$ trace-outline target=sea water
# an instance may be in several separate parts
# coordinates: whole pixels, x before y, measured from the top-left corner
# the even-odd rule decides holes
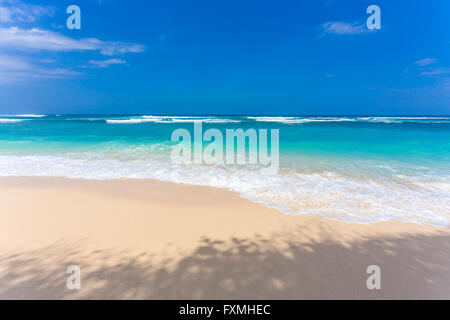
[[[50,176],[91,179],[150,178],[173,182],[226,188],[237,192],[243,197],[289,214],[320,215],[327,218],[360,223],[371,223],[389,220],[395,220],[448,227],[450,223],[450,117],[373,117],[369,116],[349,117],[249,116],[163,116],[141,115],[114,116],[106,115],[1,115],[0,120],[0,176]],[[176,164],[171,161],[171,135],[174,130],[184,128],[193,132],[193,121],[201,121],[204,129],[217,128],[223,132],[227,129],[279,129],[279,173],[269,175],[257,165],[230,165]]]

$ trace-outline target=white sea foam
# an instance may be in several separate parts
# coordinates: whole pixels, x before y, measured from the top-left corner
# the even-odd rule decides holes
[[[364,117],[360,118],[357,119],[388,119],[405,120],[450,120],[450,117]]]
[[[323,122],[321,123],[334,122],[358,122],[381,123],[398,123],[409,122],[432,123],[450,123],[450,117],[295,117],[291,116],[285,117],[278,117],[264,116],[258,117],[254,116],[250,116],[246,119],[253,120],[259,122],[274,122],[286,124],[297,124]]]
[[[10,117],[18,117],[33,118],[37,118],[46,117],[46,115],[34,114],[19,114],[17,115],[10,115]]]
[[[200,121],[206,123],[238,123],[242,121],[234,119],[219,118],[213,117],[204,117],[172,116],[143,116],[138,118],[122,119],[107,119],[106,122],[110,124],[131,124],[151,122],[152,123],[164,123],[168,124],[175,123],[192,123],[196,121]]]
[[[275,122],[287,124],[297,124],[317,122],[352,122],[357,120],[355,119],[350,118],[328,117],[312,117],[308,118],[304,117],[303,118],[299,117],[250,117],[249,115],[248,119],[253,120],[260,122]]]
[[[446,227],[450,226],[450,183],[445,180],[436,181],[419,178],[404,177],[399,174],[393,179],[380,179],[347,175],[330,170],[317,172],[284,171],[276,175],[267,175],[259,169],[241,166],[232,167],[226,166],[186,165],[176,165],[168,161],[166,155],[150,156],[148,148],[130,148],[118,153],[113,151],[104,152],[25,156],[11,155],[0,155],[0,176],[59,176],[71,178],[102,179],[137,178],[151,178],[172,182],[225,188],[238,192],[241,196],[273,208],[277,208],[288,214],[305,214],[320,215],[327,218],[360,223],[370,223],[388,220],[398,220]]]
[[[358,119],[358,121],[364,121],[376,123],[406,123],[410,122],[427,123],[450,123],[450,118],[446,117],[361,117],[356,119]]]
[[[131,119],[119,120],[107,119],[106,122],[110,124],[131,124],[138,123],[151,122],[155,122],[151,120],[144,119],[140,118],[142,119]]]
[[[13,123],[25,121],[24,119],[12,119],[4,118],[0,118],[0,123]]]
[[[253,120],[263,122],[278,122],[287,121],[295,119],[295,117],[273,117],[267,116],[257,117],[249,116],[246,118]]]

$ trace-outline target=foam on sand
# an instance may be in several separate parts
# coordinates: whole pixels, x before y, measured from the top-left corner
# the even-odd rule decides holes
[[[412,179],[398,174],[388,179],[380,179],[345,175],[330,171],[310,172],[283,171],[276,175],[268,175],[258,168],[245,166],[177,165],[167,161],[165,157],[150,156],[146,150],[129,149],[117,153],[80,153],[53,155],[13,156],[0,155],[0,176],[46,176],[105,180],[125,178],[154,179],[170,182],[225,188],[237,192],[243,197],[271,208],[276,208],[287,214],[298,214],[319,215],[326,218],[359,223],[371,223],[389,220],[394,220],[448,227],[450,223],[450,185],[447,180],[430,179],[426,176]]]

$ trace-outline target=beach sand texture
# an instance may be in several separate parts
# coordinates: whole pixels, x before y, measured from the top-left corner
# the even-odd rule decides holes
[[[120,180],[102,181],[55,178],[0,178],[0,299],[307,299],[317,298],[330,299],[420,299],[450,299],[450,229],[400,222],[384,222],[366,225],[327,220],[316,216],[288,215],[242,198],[237,194],[223,189],[175,184],[149,180]],[[66,270],[69,265],[80,265],[82,283],[81,290],[67,290],[66,285],[67,275]],[[378,265],[381,269],[381,290],[368,290],[366,268],[371,265]]]

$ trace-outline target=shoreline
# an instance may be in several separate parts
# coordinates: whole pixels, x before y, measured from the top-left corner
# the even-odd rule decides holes
[[[331,220],[309,215],[289,215],[240,197],[236,192],[218,188],[178,184],[147,179],[95,180],[37,177],[0,177],[0,299],[69,299],[86,298],[119,299],[123,298],[142,299],[292,299],[313,298],[336,299],[340,298],[373,299],[405,298],[450,299],[450,229],[395,221],[381,222],[368,225]],[[72,291],[65,289],[65,270],[69,264],[79,264],[83,273],[82,290]],[[381,266],[382,290],[368,290],[366,286],[366,267],[373,264]]]
[[[272,210],[285,215],[291,216],[314,217],[318,217],[327,221],[342,222],[349,224],[372,226],[381,223],[403,223],[440,229],[450,229],[450,221],[446,224],[437,224],[418,222],[414,219],[410,220],[406,219],[397,219],[396,217],[387,219],[380,219],[376,221],[365,222],[345,219],[340,217],[336,218],[332,216],[325,216],[319,213],[299,213],[288,210],[284,210],[276,205],[271,205],[262,200],[257,200],[242,195],[240,191],[234,190],[230,187],[211,185],[206,185],[166,180],[150,177],[128,178],[130,177],[114,178],[92,178],[78,177],[56,176],[44,176],[34,175],[32,176],[0,176],[0,187],[5,184],[12,183],[13,185],[19,181],[27,181],[32,185],[43,182],[46,184],[66,181],[70,183],[78,183],[88,182],[95,183],[110,182],[114,183],[127,181],[130,182],[155,184],[160,183],[166,185],[174,185],[186,187],[213,189],[224,191],[237,195],[241,199],[262,206],[267,209]],[[331,213],[333,209],[329,209]]]

